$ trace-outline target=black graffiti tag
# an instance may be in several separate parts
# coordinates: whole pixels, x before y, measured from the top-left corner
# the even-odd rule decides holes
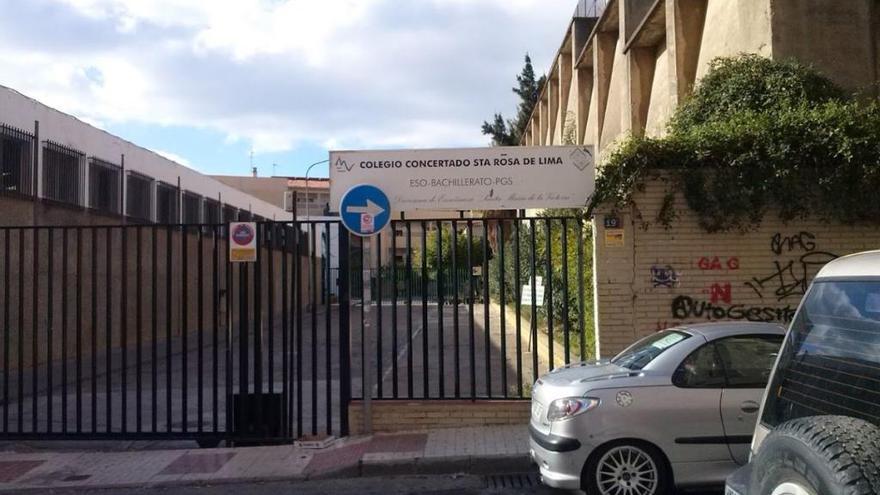
[[[762,298],[767,290],[772,289],[778,301],[791,297],[800,297],[804,295],[808,287],[811,273],[831,261],[837,258],[837,255],[827,252],[815,251],[804,254],[796,260],[791,260],[786,263],[774,261],[775,271],[763,278],[754,278],[745,284],[754,290],[757,295]]]
[[[748,306],[740,304],[728,305],[720,305],[705,301],[696,300],[688,296],[679,296],[674,299],[671,306],[672,317],[679,320],[702,319],[709,321],[724,320],[744,320],[756,322],[769,322],[778,321],[787,323],[794,317],[795,309],[790,306],[781,307],[761,306]]]

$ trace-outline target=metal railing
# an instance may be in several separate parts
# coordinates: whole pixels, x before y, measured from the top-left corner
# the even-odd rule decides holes
[[[331,306],[330,287],[317,284],[320,261],[309,257],[315,245],[314,224],[289,224],[269,222],[257,225],[258,259],[253,263],[229,263],[227,225],[141,225],[29,227],[0,227],[0,399],[0,439],[191,439],[210,444],[220,441],[285,441],[308,434],[346,435],[349,390],[348,305]],[[340,236],[335,251],[347,251],[348,236]],[[324,228],[338,229],[338,223],[324,223]],[[346,290],[337,295],[345,301]]]
[[[352,367],[361,369],[361,379],[353,384],[354,398],[364,397],[364,375],[375,372],[370,396],[382,399],[527,399],[531,383],[550,368],[589,356],[586,304],[590,288],[584,278],[585,227],[582,218],[506,218],[414,220],[392,220],[390,261],[379,236],[373,246],[378,250],[380,271],[372,270],[370,284],[376,322],[371,336],[362,337],[365,325],[363,306],[352,315],[360,320],[360,331],[353,331]],[[359,280],[360,267],[370,266],[364,259],[365,244],[362,239],[352,242],[351,300],[363,301],[366,283]]]

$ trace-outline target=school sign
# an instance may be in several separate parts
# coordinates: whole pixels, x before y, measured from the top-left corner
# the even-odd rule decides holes
[[[370,151],[335,151],[330,153],[331,205],[339,205],[344,193],[359,184],[371,184],[386,192],[394,209],[400,211],[421,209],[444,210],[481,210],[584,207],[594,190],[595,172],[593,147],[587,146],[559,146],[555,147],[511,147]]]

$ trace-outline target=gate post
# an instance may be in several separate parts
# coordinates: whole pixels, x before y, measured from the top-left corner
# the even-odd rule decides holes
[[[338,289],[339,309],[339,326],[340,330],[339,339],[340,381],[340,436],[349,436],[349,415],[348,411],[351,400],[351,370],[350,361],[351,357],[350,346],[350,252],[349,243],[351,234],[340,225],[338,227],[339,285]]]

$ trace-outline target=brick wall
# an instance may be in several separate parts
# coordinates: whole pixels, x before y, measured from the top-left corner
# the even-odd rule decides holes
[[[372,405],[372,424],[374,432],[397,432],[430,429],[493,425],[525,425],[529,422],[530,402],[526,401],[481,400],[475,401],[403,401],[373,400]],[[363,432],[363,401],[353,401],[349,407],[349,422],[351,434],[356,435]]]
[[[599,348],[603,357],[611,356],[639,337],[685,322],[702,322],[718,320],[789,321],[808,285],[823,264],[835,257],[880,247],[880,228],[831,224],[811,219],[782,224],[775,212],[770,212],[759,227],[747,233],[739,232],[708,234],[698,226],[694,213],[687,207],[681,194],[675,197],[675,209],[678,216],[668,229],[656,220],[668,187],[662,179],[648,182],[644,190],[635,194],[632,207],[615,211],[607,208],[597,213],[595,242],[598,333]],[[615,216],[621,220],[624,234],[622,247],[606,241],[605,218]]]

